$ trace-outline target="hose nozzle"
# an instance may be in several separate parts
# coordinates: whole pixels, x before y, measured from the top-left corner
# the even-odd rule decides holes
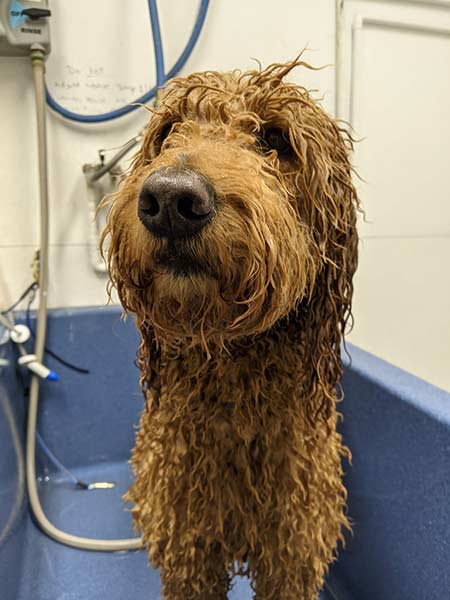
[[[41,378],[45,380],[52,381],[59,381],[59,376],[37,360],[37,356],[34,354],[25,354],[18,359],[18,364],[22,366],[26,366],[28,369]]]

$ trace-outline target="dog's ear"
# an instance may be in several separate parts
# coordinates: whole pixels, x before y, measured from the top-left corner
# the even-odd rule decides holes
[[[141,336],[141,341],[135,362],[141,373],[140,383],[146,402],[147,410],[159,397],[160,352],[153,328],[147,318],[148,288],[151,283],[151,277],[141,266],[141,260],[131,252],[133,246],[129,244],[130,237],[135,235],[133,227],[125,227],[118,217],[121,211],[121,204],[113,204],[110,210],[106,227],[102,235],[101,244],[102,255],[106,262],[108,268],[109,278],[107,289],[110,299],[115,288],[124,311],[124,315],[133,314],[136,326]],[[127,186],[122,186],[115,199],[122,195],[121,202],[127,201],[127,197],[136,195],[134,183],[130,174]],[[107,249],[105,240],[109,242]]]
[[[306,135],[304,129],[294,132],[297,148],[301,147],[301,169],[296,183],[300,193],[299,210],[302,220],[308,224],[316,263],[316,275],[314,289],[310,291],[309,299],[304,301],[298,311],[298,333],[305,343],[303,356],[306,372],[313,373],[306,385],[305,393],[309,400],[306,404],[308,417],[315,421],[319,416],[327,421],[336,400],[336,390],[342,374],[341,361],[341,343],[347,323],[352,320],[351,307],[353,288],[352,280],[357,264],[357,248],[356,213],[359,205],[356,191],[352,183],[349,156],[352,149],[352,141],[322,109],[312,105],[310,115],[303,114],[303,123],[309,121]]]
[[[141,342],[138,349],[135,363],[140,372],[140,384],[145,400],[146,410],[151,412],[153,408],[158,408],[161,390],[161,357],[160,348],[155,336],[153,327],[146,321],[141,321],[136,317],[136,326],[140,333],[141,338]]]

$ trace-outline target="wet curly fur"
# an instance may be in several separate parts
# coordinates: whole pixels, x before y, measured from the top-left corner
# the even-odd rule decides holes
[[[336,428],[341,371],[340,344],[350,314],[353,276],[357,261],[356,211],[358,202],[348,161],[352,142],[303,87],[283,81],[292,68],[306,65],[299,60],[245,73],[203,72],[169,81],[148,125],[143,144],[111,207],[107,229],[109,273],[125,311],[133,313],[141,338],[138,361],[146,401],[132,459],[136,479],[127,494],[137,531],[141,531],[152,564],[161,569],[164,599],[177,600],[225,600],[233,573],[248,574],[257,600],[311,600],[317,596],[344,529],[350,527],[345,513],[346,493],[342,483],[342,458],[349,455]],[[199,172],[216,191],[216,217],[196,237],[169,242],[151,235],[137,217],[137,198],[144,180],[157,169],[178,166]],[[169,266],[181,256],[198,265],[197,272],[181,275]],[[169,258],[162,267],[161,254]]]

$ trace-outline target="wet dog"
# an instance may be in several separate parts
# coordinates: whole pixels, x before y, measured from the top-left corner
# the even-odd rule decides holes
[[[113,203],[107,228],[109,273],[125,310],[133,314],[142,339],[137,358],[146,402],[132,460],[136,478],[125,499],[132,502],[136,528],[141,531],[152,565],[161,568],[164,597],[171,600],[226,599],[233,573],[248,574],[258,600],[311,600],[317,596],[348,522],[345,512],[346,493],[342,481],[341,459],[348,454],[336,430],[338,389],[341,372],[340,343],[351,311],[352,281],[357,261],[356,211],[358,204],[349,162],[351,140],[304,88],[284,81],[291,69],[304,64],[299,61],[250,72],[204,72],[169,81],[149,122],[143,144]]]

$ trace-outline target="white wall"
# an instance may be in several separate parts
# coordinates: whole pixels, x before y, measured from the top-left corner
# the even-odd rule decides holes
[[[450,388],[449,345],[450,333],[449,312],[450,284],[445,264],[449,257],[449,207],[446,174],[449,145],[445,99],[449,97],[449,41],[445,35],[405,39],[374,28],[364,32],[364,54],[360,63],[363,79],[358,81],[356,127],[368,140],[358,146],[355,159],[359,171],[368,183],[360,191],[371,225],[362,224],[361,264],[356,280],[355,314],[356,324],[351,341],[442,386]],[[48,84],[54,96],[69,109],[86,113],[105,111],[132,100],[155,79],[146,0],[79,0],[75,3],[62,0],[51,0],[52,52],[48,61]],[[105,278],[93,272],[88,255],[89,223],[86,188],[80,166],[96,160],[98,149],[119,146],[138,132],[148,117],[142,109],[113,123],[94,125],[71,124],[49,111],[51,222],[50,306],[79,306],[106,303]],[[254,67],[253,57],[265,64],[292,58],[306,45],[312,49],[306,58],[316,65],[335,63],[335,0],[244,0],[213,0],[200,41],[184,71]],[[38,206],[35,121],[30,67],[28,61],[0,58],[0,103],[1,125],[0,148],[1,213],[0,224],[0,306],[17,296],[31,279],[30,265],[38,240]],[[171,67],[188,37],[199,0],[159,0],[166,61]],[[330,68],[315,72],[298,71],[293,77],[301,84],[318,89],[326,108],[333,112],[335,101],[335,70]],[[340,86],[341,102],[347,104],[349,71],[344,61],[349,54],[348,27],[345,31],[343,79]],[[421,11],[425,3],[397,2],[404,11],[416,3]],[[354,4],[376,7],[378,2],[345,2],[347,7]]]
[[[358,185],[367,219],[360,222],[360,264],[355,283],[355,329],[349,340],[450,391],[450,188],[448,182],[450,163],[450,2],[381,1],[347,0],[344,5],[340,34],[342,61],[338,85],[340,114],[352,122],[359,139],[354,158],[355,165],[363,180]]]

